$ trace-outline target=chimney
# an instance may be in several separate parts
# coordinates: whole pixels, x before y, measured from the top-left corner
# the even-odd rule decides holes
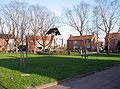
[[[70,37],[72,37],[72,34],[70,34]]]

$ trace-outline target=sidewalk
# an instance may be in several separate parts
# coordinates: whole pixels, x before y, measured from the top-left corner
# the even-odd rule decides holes
[[[118,66],[116,66],[112,68],[99,72],[96,73],[82,78],[75,79],[71,81],[59,83],[58,85],[51,87],[45,89],[120,89],[120,65]]]

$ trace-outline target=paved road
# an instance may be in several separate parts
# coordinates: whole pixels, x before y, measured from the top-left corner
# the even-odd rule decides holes
[[[120,89],[120,66],[117,66],[103,71],[102,72],[98,72],[94,74],[81,78],[75,79],[71,81],[61,83],[55,86],[48,88],[45,89]]]

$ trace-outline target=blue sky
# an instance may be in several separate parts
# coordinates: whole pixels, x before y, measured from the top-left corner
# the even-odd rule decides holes
[[[49,9],[49,10],[53,12],[58,16],[60,17],[62,14],[61,15],[62,11],[63,8],[68,8],[72,9],[73,6],[80,3],[82,0],[16,0],[15,1],[26,2],[30,5],[37,4],[38,4],[42,6],[44,6]],[[64,38],[66,41],[70,35],[70,34],[75,35],[79,35],[79,33],[77,31],[73,30],[71,30],[71,28],[67,26],[64,26],[64,25],[58,29],[60,30],[60,31],[62,35],[61,34],[60,38]],[[7,4],[14,0],[0,0],[0,4]],[[94,0],[85,0],[83,1],[91,5],[92,7],[94,3]]]
[[[61,16],[61,10],[64,8],[71,8],[75,5],[80,3],[82,0],[16,0],[15,1],[26,2],[31,5],[32,4],[39,4],[39,5],[47,7],[50,11],[54,12],[57,16]],[[14,1],[14,0],[0,0],[0,3],[3,4],[10,3],[12,1]],[[94,0],[84,0],[84,2],[86,2],[92,5],[94,4]]]

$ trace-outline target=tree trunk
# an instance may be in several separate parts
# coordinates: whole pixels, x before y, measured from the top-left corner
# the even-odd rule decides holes
[[[109,56],[109,48],[110,50],[109,44],[110,40],[108,36],[107,41],[108,45],[107,46],[107,53]]]
[[[5,53],[8,53],[8,41],[6,44],[6,49]]]
[[[34,55],[36,52],[36,50],[34,46]]]
[[[43,46],[43,51],[45,51],[45,46]]]
[[[43,51],[45,51],[45,42],[43,40]]]
[[[86,50],[87,52],[86,47],[86,40],[85,42],[85,46],[84,44],[85,52],[85,60],[86,62],[86,57],[87,53]]]
[[[97,54],[99,54],[99,49],[98,38],[97,41]]]
[[[29,46],[30,49],[31,54],[33,50],[33,45],[30,41],[30,48]]]
[[[86,61],[87,52],[85,51],[87,51],[86,48],[86,40],[84,41],[83,39],[84,44],[83,42],[84,46],[85,53],[84,60]]]
[[[35,38],[34,45],[34,55],[36,52],[36,40]]]
[[[16,53],[18,53],[18,45],[16,45]]]
[[[99,49],[98,38],[98,26],[97,28],[97,54],[99,54]]]
[[[26,60],[28,71],[29,69],[28,58],[28,40],[26,36],[26,43],[27,41],[26,46]]]

